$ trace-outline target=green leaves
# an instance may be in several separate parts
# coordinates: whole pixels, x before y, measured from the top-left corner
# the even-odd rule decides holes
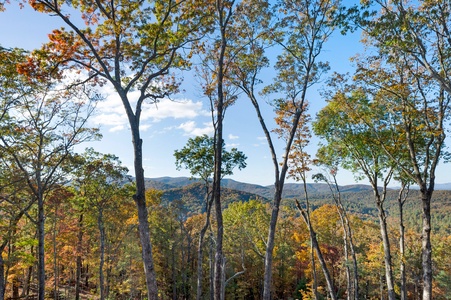
[[[189,170],[193,176],[199,176],[202,180],[207,181],[211,178],[214,170],[214,138],[204,135],[189,139],[186,146],[180,150],[176,150],[174,153],[176,160],[176,166],[179,171],[183,167]],[[233,175],[233,170],[236,166],[240,170],[246,167],[245,161],[247,158],[243,153],[234,148],[226,152],[224,143],[223,142],[222,159],[222,168],[221,172],[222,176]]]

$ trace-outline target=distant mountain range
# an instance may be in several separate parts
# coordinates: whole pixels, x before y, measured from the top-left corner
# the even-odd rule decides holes
[[[184,210],[187,216],[205,211],[205,187],[201,181],[184,177],[146,178],[146,187],[163,190],[162,201],[163,205],[172,205]],[[357,215],[365,219],[377,220],[377,211],[374,201],[372,188],[368,185],[357,184],[340,186],[343,204],[349,212]],[[222,198],[223,208],[227,207],[229,203],[237,201],[247,202],[251,199],[257,199],[269,203],[273,198],[274,186],[265,186],[240,182],[230,179],[222,179]],[[434,231],[437,232],[441,231],[451,235],[451,183],[449,184],[438,184],[434,193],[431,207]],[[405,219],[409,227],[419,230],[421,226],[421,204],[419,191],[412,187],[407,201],[404,206]],[[307,187],[311,208],[315,209],[325,204],[334,204],[328,185],[323,183],[308,183]],[[283,204],[294,208],[294,198],[304,202],[303,184],[287,183],[284,188],[283,199]],[[397,199],[398,189],[394,188],[388,191],[385,207],[388,218],[399,216]]]
[[[221,183],[223,188],[253,194],[268,199],[272,199],[274,192],[274,185],[265,186],[240,182],[230,179],[222,179]],[[197,183],[202,183],[198,180],[185,177],[161,177],[157,178],[146,178],[146,187],[165,191],[168,190],[182,188]],[[304,189],[303,184],[293,183],[286,183],[284,187],[283,198],[300,198],[304,193]],[[324,183],[307,183],[307,192],[310,194],[329,194],[330,190],[328,185]],[[365,192],[372,191],[371,186],[360,184],[353,185],[340,186],[341,193],[356,192]]]

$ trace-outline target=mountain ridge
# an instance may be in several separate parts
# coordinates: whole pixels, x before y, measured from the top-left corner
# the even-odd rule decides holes
[[[274,186],[270,185],[266,186],[255,184],[242,182],[227,178],[221,180],[222,187],[225,188],[239,191],[254,194],[269,199],[273,198],[274,190]],[[146,178],[146,188],[152,188],[162,190],[168,190],[176,188],[182,188],[195,183],[202,183],[201,179],[192,179],[188,177],[172,177],[164,176],[166,177]],[[282,196],[285,198],[294,198],[302,196],[304,193],[304,188],[302,183],[286,183],[284,186],[284,191]],[[307,183],[307,193],[322,194],[330,193],[330,187],[325,183]],[[371,185],[357,184],[352,185],[347,185],[339,186],[342,193],[353,192],[371,191]]]

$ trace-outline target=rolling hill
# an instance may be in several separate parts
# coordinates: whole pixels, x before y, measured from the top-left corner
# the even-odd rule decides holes
[[[163,177],[159,178],[146,178],[146,187],[163,191],[162,201],[165,206],[175,202],[182,206],[187,215],[199,213],[205,211],[204,202],[205,188],[200,180],[192,180],[186,177]],[[341,186],[342,200],[348,211],[365,219],[377,220],[377,210],[373,198],[373,192],[369,185],[355,185]],[[225,178],[222,182],[223,188],[222,193],[224,209],[230,203],[236,201],[248,201],[252,199],[259,199],[264,202],[270,202],[273,196],[274,190],[273,186],[264,186],[240,182]],[[432,208],[433,231],[451,233],[451,190],[436,190],[433,195]],[[409,227],[417,229],[421,228],[421,207],[420,194],[418,190],[412,189],[405,205],[405,220]],[[307,189],[312,210],[325,204],[334,204],[328,185],[321,183],[312,183],[307,185]],[[302,203],[304,193],[302,184],[287,183],[284,188],[284,200],[283,204],[294,208],[294,198],[300,199]],[[392,189],[388,191],[385,206],[388,218],[393,218],[399,215],[397,199],[398,189]]]

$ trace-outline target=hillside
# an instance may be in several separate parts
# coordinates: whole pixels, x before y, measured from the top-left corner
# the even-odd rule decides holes
[[[205,212],[205,188],[203,184],[199,182],[191,182],[191,183],[182,187],[166,189],[162,196],[162,202],[166,205],[178,200],[182,207],[182,209],[188,213],[201,213]],[[246,192],[227,188],[222,188],[222,199],[223,207],[226,208],[229,203],[237,201],[247,202],[251,199],[262,199],[262,201],[267,201],[266,199],[256,194]]]
[[[240,182],[230,179],[223,179],[221,182],[223,188],[235,190],[257,195],[264,198],[272,199],[274,192],[274,186],[265,186]],[[146,178],[146,187],[156,189],[165,190],[185,187],[199,181],[195,179],[191,179],[186,177],[162,177],[158,178]],[[300,198],[304,193],[304,189],[302,184],[294,183],[286,183],[284,189],[283,198]],[[309,194],[328,194],[330,191],[328,185],[324,183],[307,183],[307,190]],[[371,187],[367,185],[356,184],[352,185],[341,186],[340,188],[342,192],[352,192],[371,191]]]
[[[146,186],[164,191],[162,198],[164,205],[178,200],[187,214],[204,212],[204,199],[205,191],[201,182],[184,177],[172,178],[168,177],[146,179]],[[340,187],[342,194],[342,200],[348,211],[365,219],[377,220],[377,211],[373,199],[373,193],[371,187],[366,185],[349,185]],[[265,202],[269,202],[273,195],[274,189],[270,186],[264,186],[240,182],[229,179],[223,179],[223,207],[226,208],[229,203],[235,201],[247,201],[251,199],[260,199]],[[436,190],[433,195],[432,208],[433,228],[434,232],[443,232],[451,233],[451,190]],[[410,227],[418,230],[421,226],[421,206],[419,190],[411,190],[407,201],[404,207],[406,224]],[[312,209],[328,204],[333,203],[328,185],[320,183],[312,183],[307,185],[308,194]],[[302,202],[304,193],[302,184],[287,183],[284,189],[284,205],[294,207],[294,198],[298,199]],[[395,188],[388,191],[387,200],[385,206],[388,218],[397,217],[399,213],[396,199],[398,192]]]

